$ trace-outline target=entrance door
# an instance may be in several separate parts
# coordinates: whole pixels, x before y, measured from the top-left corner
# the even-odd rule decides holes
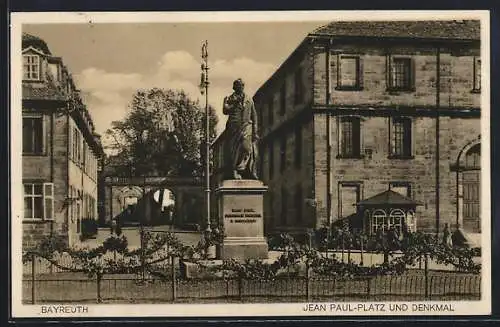
[[[463,188],[463,227],[467,232],[480,233],[480,153],[480,145],[478,144],[469,150],[466,155],[466,166],[462,176]]]

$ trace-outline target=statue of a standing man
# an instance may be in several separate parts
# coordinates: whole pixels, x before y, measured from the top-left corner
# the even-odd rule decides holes
[[[230,95],[224,98],[223,109],[223,113],[228,116],[225,132],[226,133],[225,154],[226,171],[225,178],[230,179],[259,179],[256,172],[257,152],[257,147],[256,143],[258,139],[257,116],[253,100],[244,93],[244,82],[240,79],[233,81],[233,88],[234,92]]]

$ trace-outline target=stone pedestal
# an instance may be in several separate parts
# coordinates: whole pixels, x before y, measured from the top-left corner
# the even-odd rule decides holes
[[[268,188],[261,181],[255,180],[225,180],[215,191],[218,203],[219,222],[224,226],[225,236],[223,243],[217,250],[217,259],[229,259],[231,258],[239,260],[252,259],[266,259],[268,256],[268,247],[266,238],[264,236],[263,197]]]

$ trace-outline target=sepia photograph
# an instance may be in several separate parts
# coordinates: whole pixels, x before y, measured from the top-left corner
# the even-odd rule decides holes
[[[491,313],[489,13],[485,11],[351,11],[285,12],[11,13],[11,234],[12,308],[14,317],[120,317],[422,315],[482,315]]]

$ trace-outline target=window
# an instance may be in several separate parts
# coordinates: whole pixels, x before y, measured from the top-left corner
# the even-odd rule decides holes
[[[85,172],[87,172],[87,163],[88,165],[87,157],[88,159],[87,144],[84,142],[83,141],[82,148],[82,167]]]
[[[54,218],[54,214],[53,205],[54,198],[53,183],[24,183],[24,219],[33,219],[48,220]]]
[[[286,96],[287,98],[286,89],[286,80],[285,80],[281,88],[280,93],[280,115],[282,116],[285,114],[286,110]]]
[[[361,76],[362,72],[361,65],[361,59],[357,56],[343,56],[339,55],[337,58],[337,90],[354,90],[361,89],[362,85],[361,84],[362,81]]]
[[[282,195],[281,204],[281,225],[284,226],[287,224],[287,215],[288,203],[287,205],[288,200],[288,196],[286,188],[283,186],[281,190],[281,197]]]
[[[356,213],[356,205],[360,200],[361,196],[360,195],[361,187],[360,183],[341,182],[339,185],[339,217],[344,218],[348,217]]]
[[[26,80],[39,80],[40,78],[40,57],[37,55],[23,55],[23,79]]]
[[[302,127],[298,126],[295,131],[295,149],[294,160],[295,165],[296,169],[301,167],[302,155],[302,141],[303,143],[302,136]]]
[[[294,81],[295,90],[294,95],[294,102],[295,104],[299,104],[303,102],[304,92],[303,80],[302,67],[298,67],[300,68],[295,72]]]
[[[77,128],[73,128],[73,135],[72,142],[73,140],[72,149],[73,161],[79,165],[81,164],[83,160],[82,153],[82,141],[80,133]]]
[[[79,200],[78,199],[78,195],[77,191],[75,187],[73,187],[72,192],[72,196],[71,194],[72,200],[71,199],[72,207],[72,214],[73,220],[76,220],[78,218],[77,213],[77,205]]]
[[[411,58],[394,58],[390,57],[388,61],[389,61],[389,70],[388,68],[389,76],[389,89],[396,91],[410,91],[414,89],[414,73],[413,62]]]
[[[473,66],[473,91],[475,91],[479,92],[481,89],[481,62],[480,58],[476,57],[474,57]]]
[[[385,211],[384,211],[380,209],[376,209],[372,214],[372,219],[371,230],[372,234],[376,234],[379,230],[383,230],[381,231],[387,230],[386,219],[387,217]]]
[[[410,118],[405,118],[399,117],[392,119],[391,152],[391,156],[398,158],[410,158],[412,155],[412,122]]]
[[[71,134],[71,152],[70,150],[71,155],[71,159],[75,161],[76,159],[76,152],[77,132],[75,128],[73,128]]]
[[[272,140],[269,144],[269,179],[272,179],[274,175],[274,144]]]
[[[304,199],[303,201],[302,187],[301,185],[297,185],[295,193],[295,203],[296,209],[295,207],[296,213],[296,222],[300,224],[302,221],[302,214],[303,206],[302,206]]]
[[[43,141],[44,137],[43,128],[43,119],[42,115],[37,117],[23,117],[23,154],[43,154]]]
[[[405,213],[401,210],[399,209],[396,209],[392,210],[389,217],[388,226],[389,229],[393,228],[399,235],[401,235],[405,217]]]
[[[411,210],[409,210],[406,215],[406,227],[408,232],[412,233],[416,232],[416,226],[415,213]]]
[[[408,182],[390,182],[389,185],[389,189],[406,197],[412,198],[411,197],[411,184]]]
[[[361,140],[360,133],[360,119],[357,117],[341,117],[339,124],[339,157],[346,158],[353,158],[360,157]]]
[[[77,227],[77,233],[80,233],[81,226],[82,210],[82,199],[83,201],[82,191],[78,190],[76,192],[78,198],[76,204],[76,209]]]
[[[73,193],[73,187],[71,184],[69,187],[69,192],[67,200],[68,214],[69,222],[72,223],[73,223],[73,207],[72,203]]]
[[[284,135],[281,139],[280,146],[280,172],[284,172],[286,168],[286,156],[287,158],[286,151],[286,138]]]
[[[271,97],[269,100],[268,106],[269,116],[269,127],[273,127],[272,126],[274,123],[274,97]]]

